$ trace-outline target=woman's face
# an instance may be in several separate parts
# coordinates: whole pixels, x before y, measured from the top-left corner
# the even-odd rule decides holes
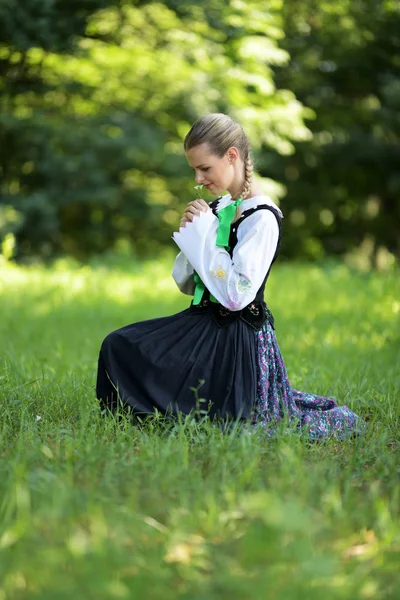
[[[224,156],[220,158],[214,154],[210,153],[208,143],[204,143],[190,149],[185,153],[189,164],[195,172],[195,178],[196,184],[201,184],[208,188],[211,193],[215,195],[220,195],[229,188],[234,176],[234,172],[233,165],[235,161],[231,151],[235,154],[236,148],[229,149]]]

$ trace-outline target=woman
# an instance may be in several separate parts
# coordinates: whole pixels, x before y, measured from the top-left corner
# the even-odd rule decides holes
[[[140,322],[128,325],[108,335],[102,345],[98,363],[97,396],[104,407],[114,410],[120,401],[138,415],[149,414],[157,410],[164,414],[190,413],[198,404],[194,391],[201,386],[201,396],[206,402],[206,411],[211,419],[234,420],[238,419],[268,427],[270,433],[284,419],[304,431],[314,440],[333,435],[342,438],[355,433],[363,422],[345,406],[340,407],[331,399],[292,389],[275,335],[273,317],[264,300],[264,289],[272,266],[278,255],[281,237],[282,213],[269,197],[265,196],[253,178],[253,166],[248,140],[241,126],[225,114],[207,114],[195,123],[185,138],[184,145],[187,160],[196,173],[196,183],[208,188],[218,199],[209,205],[202,199],[190,202],[173,237],[180,250],[173,267],[173,277],[182,292],[194,296],[189,308],[174,315]]]

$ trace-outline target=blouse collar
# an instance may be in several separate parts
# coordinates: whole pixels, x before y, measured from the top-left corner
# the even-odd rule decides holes
[[[282,211],[270,197],[266,195],[258,195],[248,198],[242,201],[241,206],[243,210],[257,206],[261,204],[267,204],[276,209],[279,215],[283,217]],[[220,207],[227,206],[231,201],[232,203],[231,196],[229,193],[220,198],[218,204],[218,208]]]

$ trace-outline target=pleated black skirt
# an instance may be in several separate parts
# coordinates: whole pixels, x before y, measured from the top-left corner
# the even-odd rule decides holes
[[[163,414],[175,415],[179,413],[188,414],[199,406],[194,388],[200,388],[198,396],[207,402],[201,404],[202,409],[206,408],[210,418],[235,419],[249,420],[255,407],[257,392],[257,352],[255,331],[240,319],[225,327],[217,326],[209,311],[198,315],[187,309],[171,316],[147,320],[128,325],[109,334],[102,343],[99,357],[96,390],[97,397],[103,407],[114,411],[120,401],[138,415],[154,413],[156,409]]]

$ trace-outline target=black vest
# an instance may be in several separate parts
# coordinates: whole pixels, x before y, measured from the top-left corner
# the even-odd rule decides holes
[[[229,241],[229,253],[232,259],[234,249],[237,243],[237,231],[241,223],[250,215],[260,210],[270,210],[276,217],[279,229],[279,233],[277,247],[269,269],[254,299],[249,305],[238,311],[230,311],[219,303],[210,301],[210,292],[206,289],[199,305],[193,305],[193,300],[190,307],[190,312],[201,313],[211,311],[213,319],[219,327],[227,326],[238,319],[240,319],[256,330],[260,329],[268,319],[274,328],[274,319],[264,300],[264,292],[271,268],[278,256],[281,242],[282,218],[278,211],[273,207],[267,204],[262,204],[250,209],[243,211],[241,217],[231,225]],[[220,198],[209,204],[215,216],[217,216],[217,208]]]

